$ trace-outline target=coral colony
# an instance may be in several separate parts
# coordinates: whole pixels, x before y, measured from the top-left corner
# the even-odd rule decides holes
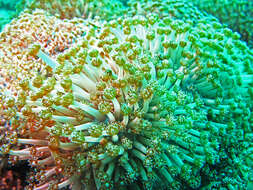
[[[249,188],[253,180],[253,106],[253,51],[240,39],[240,35],[224,26],[215,18],[199,11],[192,5],[181,0],[154,1],[129,1],[126,8],[119,1],[112,11],[113,2],[101,1],[95,5],[93,1],[62,1],[38,1],[28,5],[28,9],[6,26],[0,34],[0,114],[1,118],[0,129],[0,154],[3,162],[7,158],[12,165],[28,160],[31,169],[27,177],[27,189],[42,190],[50,189],[99,190],[204,189],[226,189],[233,190]],[[76,12],[71,12],[66,7],[74,8]],[[52,14],[56,14],[59,18],[48,14],[47,10]],[[100,13],[99,7],[105,5]],[[43,9],[32,10],[32,7]]]
[[[228,26],[234,31],[236,31],[240,33],[242,39],[252,48],[253,44],[253,34],[252,32],[253,28],[253,24],[252,20],[253,16],[253,1],[249,0],[190,0],[186,1],[170,0],[137,0],[129,0],[128,3],[129,4],[128,11],[132,14],[137,14],[151,12],[155,12],[159,14],[163,14],[166,13],[172,16],[180,19],[185,18],[196,21],[201,17],[206,16],[210,17],[211,16],[206,14],[208,13],[215,16],[219,19],[219,21]],[[198,11],[196,7],[197,7],[204,12]]]
[[[202,10],[216,16],[222,23],[226,24],[232,29],[240,33],[243,40],[246,41],[251,48],[253,47],[253,32],[252,34],[253,24],[252,20],[253,16],[253,1],[249,0],[191,0],[191,2],[192,2]]]

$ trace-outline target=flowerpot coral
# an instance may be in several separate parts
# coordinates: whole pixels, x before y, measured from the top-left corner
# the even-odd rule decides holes
[[[224,158],[221,153],[221,141],[238,129],[238,137],[250,142],[252,134],[252,126],[243,123],[251,123],[252,87],[253,78],[252,71],[252,51],[239,39],[239,35],[224,27],[217,22],[201,19],[197,23],[179,20],[166,16],[162,18],[155,14],[121,18],[98,25],[90,25],[82,39],[72,47],[54,57],[47,54],[38,42],[29,48],[28,57],[41,59],[48,68],[48,74],[39,73],[31,80],[26,78],[20,82],[18,91],[12,98],[5,91],[1,96],[1,106],[6,120],[10,123],[11,127],[0,127],[1,132],[7,135],[1,139],[1,154],[8,154],[14,160],[28,160],[36,169],[30,179],[31,183],[29,187],[35,189],[59,189],[71,185],[73,189],[177,189],[198,188],[204,185],[201,174],[202,170],[221,162]],[[236,176],[225,184],[228,189],[243,189],[249,177],[245,174],[251,169],[252,151],[247,151],[247,164],[234,168]]]
[[[203,0],[191,0],[191,2],[201,10],[213,15],[217,17],[223,24],[225,24],[234,31],[236,31],[240,33],[242,37],[242,40],[246,41],[251,48],[253,47],[253,1],[249,0]]]
[[[67,20],[63,21],[53,16],[49,16],[44,10],[36,10],[31,13],[24,12],[17,18],[12,20],[10,24],[6,25],[4,29],[0,34],[0,75],[5,83],[0,85],[0,89],[7,88],[15,92],[15,88],[17,87],[19,80],[24,77],[33,77],[37,72],[46,73],[46,65],[40,60],[28,56],[29,46],[34,43],[40,43],[43,50],[52,56],[55,56],[59,53],[70,47],[77,39],[81,37],[84,32],[86,27],[82,20],[78,19]]]
[[[154,12],[160,15],[160,17],[167,16],[174,18],[185,20],[185,19],[189,19],[197,23],[199,19],[203,18],[212,20],[217,18],[223,24],[231,28],[234,32],[238,32],[241,36],[241,40],[247,41],[248,46],[252,48],[253,38],[253,20],[252,22],[253,14],[253,2],[249,0],[234,0],[230,1],[216,0],[193,0],[189,1],[181,0],[142,0],[138,1],[132,0],[127,1],[128,7],[126,11],[125,10],[126,14],[134,15],[139,14],[145,15],[149,13]]]
[[[31,10],[33,10],[37,8],[46,10],[49,13],[56,16],[57,15],[62,19],[70,19],[75,17],[84,18],[92,18],[96,16],[100,16],[102,18],[106,20],[108,20],[114,16],[115,14],[118,15],[123,11],[124,7],[123,3],[119,1],[102,0],[96,1],[98,0],[46,0],[48,1],[42,0],[22,0],[19,4],[20,10],[26,9]]]
[[[180,0],[142,0],[138,1],[132,0],[130,0],[126,2],[128,5],[125,14],[130,15],[146,15],[146,16],[151,13],[156,13],[160,18],[167,17],[183,20],[183,21],[190,20],[194,23],[198,23],[199,20],[205,18],[206,22],[208,20],[212,21],[217,20],[216,18],[209,15],[205,12],[201,12],[198,8],[188,1]]]

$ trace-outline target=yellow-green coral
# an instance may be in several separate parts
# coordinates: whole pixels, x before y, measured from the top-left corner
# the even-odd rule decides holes
[[[251,67],[252,56],[247,46],[239,40],[239,36],[216,22],[199,21],[196,25],[167,17],[160,19],[158,15],[153,14],[146,17],[140,16],[121,18],[96,26],[90,26],[84,38],[73,47],[58,56],[56,60],[47,55],[36,45],[30,50],[30,55],[41,58],[52,70],[49,76],[38,76],[31,81],[23,80],[20,84],[20,90],[17,96],[12,98],[3,95],[5,114],[13,123],[15,130],[4,129],[10,141],[3,141],[2,152],[28,160],[43,172],[37,175],[38,181],[34,181],[36,188],[49,187],[51,182],[55,188],[61,188],[72,183],[90,189],[94,186],[98,189],[146,189],[163,188],[168,189],[197,188],[201,186],[201,168],[205,165],[214,165],[220,163],[222,158],[219,150],[221,141],[234,127],[242,122],[238,115],[245,115],[245,121],[250,120],[248,116],[252,99],[248,90],[252,82],[252,71],[247,67]],[[34,154],[19,146],[17,150],[11,147],[17,144],[29,144],[29,147],[35,149]],[[231,182],[226,184],[227,188],[245,188],[245,182],[235,184]],[[242,170],[238,172],[238,178],[242,181],[247,179]],[[49,159],[50,167],[43,169]],[[60,182],[53,181],[62,178]],[[38,150],[44,154],[37,154]]]
[[[197,8],[187,1],[181,0],[143,0],[137,1],[133,0],[129,0],[128,3],[128,9],[126,10],[126,14],[129,15],[146,15],[154,13],[158,14],[160,18],[167,17],[175,18],[178,19],[186,21],[189,20],[192,22],[197,23],[202,19],[205,18],[206,22],[208,20],[211,22],[217,19],[214,18],[214,17],[198,10],[198,8]]]
[[[252,30],[253,32],[253,2],[249,0],[225,0],[227,1],[219,0],[193,0],[189,1],[181,0],[140,0],[142,1],[128,0],[128,8],[125,14],[133,14],[131,15],[140,14],[146,14],[155,12],[160,15],[160,17],[164,16],[164,15],[179,19],[186,20],[186,19],[191,20],[194,22],[198,22],[198,20],[203,18],[213,20],[217,17],[221,23],[229,27],[235,32],[240,33],[241,39],[247,42],[250,47],[252,47],[253,35]]]
[[[191,2],[201,10],[213,15],[217,17],[221,22],[221,23],[225,24],[234,31],[236,31],[240,33],[242,37],[242,40],[246,41],[250,47],[253,47],[253,1],[249,0],[193,0],[189,1]]]
[[[7,154],[13,162],[17,160],[28,160],[31,166],[36,168],[30,179],[29,189],[60,189],[65,187],[89,189],[212,189],[216,188],[235,189],[245,189],[252,176],[252,116],[253,53],[244,42],[239,40],[240,36],[222,25],[213,17],[201,12],[190,4],[180,0],[172,1],[147,1],[129,2],[130,7],[123,17],[117,16],[115,20],[111,17],[93,20],[93,12],[88,20],[77,19],[74,23],[81,27],[74,40],[60,51],[47,52],[47,44],[43,43],[43,35],[37,40],[30,40],[24,54],[32,60],[38,60],[46,66],[46,72],[35,72],[35,76],[22,79],[12,95],[8,90],[2,88],[0,96],[0,111],[4,119],[1,123],[1,154]],[[4,52],[10,52],[15,54],[15,49],[8,48]],[[9,39],[10,31],[1,36]],[[66,11],[64,17],[72,17],[71,13]],[[49,35],[54,28],[47,29]],[[52,7],[52,2],[48,0],[48,5]],[[57,20],[61,23],[69,21]],[[69,7],[74,2],[68,2]],[[61,29],[54,31],[61,33]],[[4,74],[0,77],[7,78]],[[4,64],[8,63],[2,59]]]

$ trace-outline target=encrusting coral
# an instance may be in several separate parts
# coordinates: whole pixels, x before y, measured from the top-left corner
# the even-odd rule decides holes
[[[8,128],[1,127],[1,132],[7,134],[1,141],[1,154],[9,154],[13,160],[28,160],[36,169],[30,180],[30,188],[39,189],[58,189],[71,185],[73,189],[83,188],[88,189],[177,189],[198,188],[202,186],[202,170],[208,171],[208,167],[222,162],[227,156],[236,157],[239,163],[234,170],[235,174],[225,183],[225,188],[234,189],[244,189],[249,176],[252,158],[252,116],[251,112],[253,75],[252,68],[252,52],[244,43],[239,40],[240,36],[215,21],[201,19],[197,22],[177,20],[166,16],[160,17],[154,13],[140,16],[120,18],[98,25],[90,25],[85,34],[75,45],[54,58],[46,53],[40,44],[36,44],[29,48],[29,56],[41,59],[49,68],[47,74],[40,73],[31,80],[25,79],[20,82],[16,95],[11,97],[6,93],[1,94],[2,106],[5,118],[12,126]],[[230,142],[241,142],[246,158],[229,151]],[[235,141],[229,139],[233,134]]]

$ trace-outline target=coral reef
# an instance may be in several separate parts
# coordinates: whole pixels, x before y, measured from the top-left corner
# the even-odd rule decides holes
[[[10,180],[15,186],[20,185],[20,176],[13,171],[8,172],[10,164],[17,166],[28,161],[30,165],[27,189],[41,190],[46,189],[94,189],[107,190],[120,189],[124,190],[137,189],[245,189],[252,185],[253,167],[253,51],[240,39],[240,35],[220,24],[217,19],[202,12],[184,0],[150,1],[145,0],[128,2],[128,9],[123,8],[123,4],[104,1],[41,1],[23,1],[23,6],[29,8],[6,26],[0,34],[0,152],[0,171],[7,172]],[[45,8],[52,16],[45,12],[34,8]],[[2,178],[0,183],[6,186],[6,179]]]
[[[215,16],[224,24],[225,24],[234,31],[236,31],[240,33],[242,37],[242,40],[246,41],[251,48],[253,47],[253,1],[249,0],[195,0],[191,0],[191,2],[199,8],[199,9]]]
[[[69,1],[63,0],[50,0],[46,1],[42,0],[8,0],[4,1],[0,0],[0,32],[4,25],[8,23],[14,18],[18,16],[21,12],[25,11],[30,13],[37,9],[41,9],[52,15],[53,15],[62,19],[71,19],[76,17],[81,18],[93,18],[98,16],[106,20],[109,20],[117,15],[120,15],[125,9],[123,2],[115,0],[116,1],[106,0],[98,0],[100,1],[92,0],[67,0]]]
[[[0,73],[5,82],[5,88],[8,88],[14,91],[20,79],[26,76],[32,77],[39,72],[44,73],[46,72],[46,68],[42,61],[34,58],[28,55],[30,45],[36,42],[41,44],[43,50],[53,56],[63,51],[68,48],[80,38],[85,30],[85,25],[82,20],[76,19],[63,21],[53,16],[50,16],[41,10],[36,10],[31,14],[23,12],[18,18],[12,20],[12,22],[6,26],[0,35]],[[4,87],[0,83],[0,89]]]
[[[125,12],[128,15],[147,15],[151,13],[155,13],[159,15],[160,18],[167,17],[178,19],[186,21],[186,20],[190,20],[194,22],[194,23],[198,22],[199,19],[204,18],[210,20],[210,22],[215,19],[215,18],[208,14],[200,11],[188,1],[180,0],[142,0],[138,1],[132,0],[128,0],[130,1],[127,1],[128,6]]]
[[[175,18],[184,20],[189,19],[197,23],[199,19],[204,17],[212,20],[215,17],[217,17],[221,23],[229,27],[235,32],[240,33],[241,39],[247,42],[248,46],[252,48],[253,44],[253,24],[252,20],[253,16],[253,2],[249,0],[225,0],[227,1],[219,0],[193,0],[189,1],[181,0],[142,0],[138,1],[134,0],[127,1],[128,7],[125,12],[132,15],[141,14],[145,15],[149,13],[154,12],[160,15],[160,17],[164,16],[169,16]],[[210,14],[211,15],[215,16],[210,18]]]
[[[69,49],[57,55],[55,59],[45,53],[39,44],[29,48],[29,56],[39,57],[51,70],[49,75],[39,74],[32,80],[22,80],[16,96],[2,95],[4,115],[12,124],[12,128],[1,128],[8,135],[2,142],[2,152],[20,160],[29,160],[31,164],[39,170],[31,180],[30,187],[37,189],[50,188],[62,188],[72,184],[72,189],[80,185],[90,190],[94,185],[98,189],[170,189],[197,188],[202,185],[200,170],[204,167],[213,166],[220,163],[229,156],[237,156],[225,149],[233,139],[228,138],[232,136],[238,141],[241,137],[247,148],[251,139],[246,139],[246,133],[252,134],[252,127],[246,124],[251,119],[250,106],[252,102],[252,95],[248,88],[252,81],[252,53],[245,44],[238,40],[239,36],[218,23],[203,19],[196,24],[166,17],[160,18],[153,13],[152,15],[121,18],[97,26],[91,25],[82,39]],[[226,182],[226,188],[245,188],[250,168],[238,157],[238,165],[235,179]],[[223,138],[229,141],[221,145]],[[253,156],[247,152],[249,159]],[[244,163],[243,168],[239,163]]]
[[[115,15],[120,15],[124,8],[124,6],[120,1],[112,0],[98,0],[100,1],[94,0],[46,0],[48,1],[40,0],[22,0],[19,4],[19,9],[23,10],[24,9],[33,10],[37,8],[46,10],[48,12],[53,15],[57,16],[57,15],[62,19],[68,19],[76,17],[83,18],[92,18],[96,16],[99,16],[104,19],[108,20],[114,16]]]

